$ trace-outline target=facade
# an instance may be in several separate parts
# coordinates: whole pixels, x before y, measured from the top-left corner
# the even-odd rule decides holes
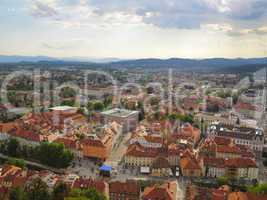
[[[90,139],[86,139],[81,142],[82,151],[83,153],[83,157],[88,158],[90,158],[98,160],[105,161],[108,157],[109,153],[111,149],[104,145],[101,141],[102,140],[97,139],[93,139],[89,138]]]
[[[147,167],[151,167],[156,159],[159,155],[164,156],[171,168],[179,165],[180,157],[181,153],[185,152],[185,147],[175,144],[171,144],[169,145],[165,148],[145,148],[138,144],[133,144],[128,147],[126,154],[124,156],[124,163],[130,166]]]
[[[242,158],[240,157],[246,158],[250,158],[254,159],[255,155],[251,149],[247,146],[238,144],[235,144],[234,140],[230,138],[215,136],[217,137],[211,137],[206,139],[202,144],[199,149],[199,154],[204,157],[208,157],[225,158]]]
[[[174,180],[173,182],[167,182],[159,186],[156,186],[146,187],[142,196],[142,200],[177,200],[177,184]]]
[[[101,113],[101,119],[102,123],[106,124],[110,122],[114,122],[114,121],[122,125],[122,129],[123,133],[126,133],[130,131],[134,131],[138,125],[139,113],[138,111],[133,111],[124,109],[114,108],[116,109],[109,110]]]
[[[212,124],[208,129],[208,135],[211,136],[217,136],[229,138],[233,139],[236,144],[244,145],[249,147],[251,149],[258,155],[262,153],[264,145],[264,135],[263,130],[256,128],[252,128],[233,126],[227,126],[217,123],[216,124]]]
[[[152,165],[152,171],[151,175],[154,176],[162,177],[163,175],[163,177],[170,176],[172,172],[170,166],[170,165],[167,159],[164,158],[164,156],[158,156],[154,161]]]
[[[234,178],[238,179],[243,178],[250,179],[248,180],[258,179],[258,176],[259,170],[255,161],[249,158],[229,158],[231,159],[225,158],[204,158],[204,163],[206,174],[209,177],[218,177],[225,176],[230,178]]]
[[[196,120],[200,123],[202,121],[203,121],[205,125],[209,125],[215,122],[218,122],[225,125],[235,125],[236,123],[236,118],[228,117],[216,116],[212,114],[206,113],[199,113],[195,115],[195,120]]]
[[[163,145],[163,138],[161,136],[155,135],[147,135],[143,136],[139,136],[135,137],[130,140],[130,144],[138,143],[139,144],[144,147],[149,148],[161,148]]]
[[[153,148],[144,148],[139,145],[134,144],[130,146],[129,146],[126,153],[124,157],[124,160],[125,164],[132,166],[139,166],[150,167],[152,164],[155,158],[158,154],[159,153],[157,149]]]
[[[140,200],[140,198],[141,192],[140,187],[137,182],[133,181],[129,181],[123,182],[115,181],[117,182],[110,182],[109,185],[109,199],[112,200]]]
[[[239,114],[242,118],[255,119],[260,119],[262,117],[264,109],[263,106],[259,105],[255,105],[250,103],[239,101],[234,107],[234,111]]]
[[[194,156],[192,152],[187,151],[181,156],[180,161],[180,166],[182,175],[188,177],[199,177],[203,175],[203,160],[201,159],[197,159],[195,155]]]
[[[108,157],[110,153],[114,146],[114,144],[118,137],[120,137],[120,136],[122,132],[121,127],[118,123],[114,122],[107,124],[98,132],[99,133],[93,134],[89,137],[81,141],[81,148],[84,157],[91,158],[103,161],[105,161]]]

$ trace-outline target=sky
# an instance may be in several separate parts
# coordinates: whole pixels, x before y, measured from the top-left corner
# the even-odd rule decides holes
[[[123,59],[142,58],[168,58],[172,57],[189,58],[200,58],[223,57],[227,58],[246,57],[267,57],[267,0],[0,0],[0,55],[22,55],[33,56],[40,55],[56,57],[81,58],[119,58]]]

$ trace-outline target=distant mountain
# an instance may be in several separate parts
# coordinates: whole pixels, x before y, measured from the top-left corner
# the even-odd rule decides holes
[[[177,58],[163,59],[149,58],[145,59],[125,60],[121,60],[117,58],[85,58],[81,57],[65,58],[57,58],[42,56],[0,56],[0,64],[12,63],[12,66],[16,66],[18,63],[22,66],[26,66],[30,65],[35,66],[52,67],[56,68],[69,66],[85,68],[91,67],[118,68],[139,68],[154,69],[171,68],[184,71],[201,71],[205,72],[210,71],[223,71],[242,72],[242,70],[246,70],[252,71],[263,67],[267,67],[267,58],[250,58],[246,59],[242,58],[230,59],[221,58],[199,59],[189,59]]]
[[[245,59],[241,58],[233,59],[218,58],[204,59],[183,59],[179,58],[161,59],[157,59],[150,58],[146,59],[129,60],[114,62],[110,63],[111,66],[124,67],[141,67],[158,68],[165,67],[182,68],[186,69],[187,68],[211,68],[218,67],[216,68],[225,67],[231,67],[244,65],[263,64],[267,64],[267,58],[255,58]]]
[[[10,56],[0,55],[0,63],[10,63],[27,62],[31,62],[48,61],[54,61],[58,60],[58,59],[50,57],[44,56],[16,56],[18,55]]]
[[[46,61],[48,62],[52,61],[52,62],[56,61],[75,62],[88,62],[93,63],[91,62],[98,63],[106,63],[110,62],[121,61],[121,59],[115,58],[93,58],[79,57],[61,58],[57,58],[45,56],[16,56],[18,55],[10,56],[0,55],[0,63],[10,63],[29,62],[42,62]]]

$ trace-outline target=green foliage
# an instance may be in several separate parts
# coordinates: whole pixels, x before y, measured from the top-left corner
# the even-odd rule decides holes
[[[264,184],[258,184],[254,186],[248,186],[247,190],[252,193],[257,194],[267,194],[267,183],[262,183]]]
[[[9,194],[9,200],[107,200],[107,198],[102,194],[91,188],[82,190],[83,189],[74,189],[70,190],[70,188],[64,183],[60,183],[56,185],[53,189],[52,193],[50,193],[48,187],[45,182],[43,182],[40,178],[36,178],[26,185],[24,189],[20,187],[15,188],[11,189],[10,193]]]
[[[61,90],[60,95],[61,97],[66,98],[74,97],[76,93],[74,89],[69,87],[65,87]]]
[[[218,105],[216,104],[211,103],[207,102],[207,112],[211,112],[215,113],[219,112],[220,109]]]
[[[65,168],[69,166],[72,161],[74,157],[72,153],[67,149],[62,145],[64,144],[43,142],[35,149],[37,156],[36,158],[43,164],[58,168]]]
[[[53,200],[64,200],[65,197],[67,197],[70,191],[70,190],[67,184],[66,184],[62,182],[58,184],[54,187],[52,197],[53,195]]]
[[[22,168],[22,169],[26,167],[26,163],[25,160],[21,159],[9,158],[7,162],[6,161],[7,164],[16,166]]]
[[[233,100],[233,104],[236,104],[238,101],[239,96],[238,93],[233,93],[232,96]]]
[[[150,104],[151,106],[155,106],[159,104],[159,99],[156,97],[152,97],[150,100]]]
[[[20,144],[19,143],[17,139],[12,138],[8,141],[7,146],[7,154],[10,156],[15,157],[19,155]]]
[[[104,195],[99,193],[94,189],[90,189],[92,188],[83,190],[77,189],[73,189],[70,193],[68,198],[65,199],[72,200],[107,200],[107,199]]]
[[[205,91],[205,95],[207,95],[207,96],[211,94],[212,92],[212,91],[208,89]]]
[[[37,178],[35,179],[25,187],[26,199],[29,200],[51,200],[51,196],[49,192],[48,187],[40,178]]]
[[[188,123],[186,122],[193,124],[194,120],[192,115],[188,115],[174,114],[174,113],[169,115],[166,117],[170,120],[179,120],[185,123]]]
[[[232,94],[231,90],[221,90],[217,92],[217,96],[221,98],[227,98],[232,96]]]
[[[14,187],[16,188],[12,188],[9,194],[9,200],[26,200],[26,195],[23,189],[24,188],[18,187]]]
[[[87,107],[86,105],[88,111],[90,112],[91,111],[100,111],[104,110],[105,106],[105,104],[99,101],[95,102],[88,101],[90,102],[87,103]],[[106,105],[107,107],[109,103],[107,102],[110,100],[106,100]]]
[[[105,107],[103,103],[99,101],[97,103],[96,101],[93,105],[93,109],[96,111],[100,111],[104,110],[104,106]]]
[[[139,112],[139,121],[141,121],[145,119],[145,115],[144,104],[142,102],[138,102],[137,108]]]
[[[89,101],[86,106],[87,110],[89,111],[93,111],[94,107],[94,103],[90,101]]]
[[[34,147],[30,146],[25,146],[27,145],[21,146],[19,143],[16,139],[11,139],[6,142],[1,144],[0,152],[9,156],[32,160],[37,161],[41,163],[52,167],[59,168],[64,168],[68,167],[71,163],[74,157],[73,153],[69,150],[65,148],[63,144],[43,142],[38,146]],[[10,164],[18,165],[23,167],[24,165],[23,161],[18,159],[13,159],[9,160]]]
[[[72,100],[64,100],[61,102],[61,106],[74,106],[75,104],[75,100],[71,99]]]
[[[111,95],[105,95],[103,103],[105,108],[106,108],[112,104],[113,98]]]
[[[225,185],[227,185],[229,183],[229,179],[226,177],[220,177],[216,179],[218,180],[217,181],[220,186]]]

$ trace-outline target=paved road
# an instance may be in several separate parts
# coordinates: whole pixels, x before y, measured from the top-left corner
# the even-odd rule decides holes
[[[127,134],[122,135],[116,142],[113,149],[112,150],[110,154],[108,159],[107,159],[105,163],[112,166],[113,168],[117,169],[123,157],[127,150],[127,143],[131,136],[131,133],[127,133]]]

